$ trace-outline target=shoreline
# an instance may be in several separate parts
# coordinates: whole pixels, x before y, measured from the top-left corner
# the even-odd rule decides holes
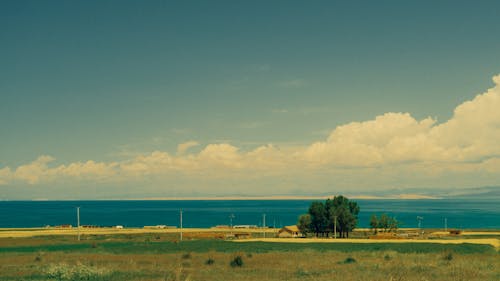
[[[192,197],[188,196],[174,197],[155,197],[133,198],[120,198],[98,199],[54,199],[42,198],[10,200],[8,199],[0,200],[0,202],[24,202],[28,201],[30,202],[65,201],[235,201],[270,200],[268,201],[277,200],[323,200],[337,196],[332,194],[333,195],[314,195],[310,196],[294,195],[281,195],[259,196],[208,196]],[[385,196],[365,195],[361,194],[359,195],[346,195],[348,198],[360,200],[433,200],[448,199],[444,197],[418,194],[397,194]]]

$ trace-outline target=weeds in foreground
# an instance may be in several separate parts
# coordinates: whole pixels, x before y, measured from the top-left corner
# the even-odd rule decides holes
[[[230,262],[230,266],[234,268],[235,267],[242,267],[244,263],[242,257],[238,255],[239,256],[234,257],[234,259]]]
[[[346,264],[356,263],[356,259],[355,259],[352,257],[348,257],[341,263]]]
[[[86,280],[95,280],[104,277],[109,273],[106,269],[102,268],[97,268],[84,265],[80,263],[74,265],[70,265],[63,263],[58,264],[50,265],[45,271],[46,276],[51,280],[64,281],[69,280],[73,281]]]
[[[448,252],[443,255],[443,260],[448,261],[448,262],[452,260],[453,260],[453,254],[452,252]]]

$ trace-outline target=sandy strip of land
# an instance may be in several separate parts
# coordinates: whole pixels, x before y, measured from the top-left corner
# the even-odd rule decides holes
[[[106,235],[129,234],[169,233],[180,233],[181,229],[177,228],[156,229],[154,228],[126,228],[122,229],[112,228],[81,228],[79,232],[77,228],[62,229],[54,228],[24,228],[22,229],[0,229],[0,238],[12,238],[57,235],[72,235],[76,236],[80,232],[81,235]],[[458,237],[455,239],[434,239],[430,240],[426,239],[360,239],[352,238],[346,239],[302,238],[264,238],[233,240],[236,242],[251,242],[255,241],[272,242],[303,243],[429,243],[452,244],[460,244],[465,243],[493,245],[496,249],[500,249],[500,240],[496,238],[461,239]],[[264,229],[252,228],[235,229],[225,228],[182,228],[183,233],[243,233],[262,233]],[[464,235],[500,235],[500,232],[480,232],[466,231]],[[277,229],[265,229],[265,233],[276,233]]]
[[[500,248],[500,240],[495,238],[475,239],[434,239],[430,240],[422,239],[393,239],[395,240],[387,239],[351,239],[353,238],[345,239],[332,239],[310,238],[259,238],[255,239],[251,239],[233,240],[236,242],[254,242],[258,241],[265,242],[275,242],[298,243],[427,243],[450,244],[461,244],[465,243],[478,244],[484,244],[491,245],[498,249]]]
[[[43,228],[36,228],[34,229],[30,228],[28,229],[0,229],[0,238],[6,238],[29,237],[53,235],[78,235],[78,228],[63,229]],[[180,233],[181,229],[177,228],[156,229],[154,228],[126,228],[122,229],[110,228],[80,228],[80,235],[106,235],[129,234],[165,233]],[[217,232],[230,233],[262,233],[264,229],[250,228],[236,228],[232,229],[226,228],[184,228],[181,230],[185,233]],[[265,233],[274,233],[278,231],[275,229],[265,229]]]

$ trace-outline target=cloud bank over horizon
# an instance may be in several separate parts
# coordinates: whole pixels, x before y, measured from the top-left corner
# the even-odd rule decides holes
[[[327,138],[302,146],[280,146],[268,144],[246,150],[228,143],[210,143],[203,146],[196,140],[179,143],[175,153],[158,150],[119,161],[99,162],[92,160],[54,165],[55,157],[43,154],[33,161],[16,167],[0,167],[0,186],[37,186],[54,185],[77,181],[90,185],[119,185],[132,182],[138,186],[145,181],[167,195],[175,188],[177,193],[188,192],[195,194],[223,193],[230,186],[233,193],[246,193],[267,194],[274,192],[291,194],[298,190],[327,191],[333,187],[342,189],[427,187],[462,187],[500,184],[500,74],[493,77],[493,87],[456,107],[451,118],[441,123],[431,117],[417,120],[409,113],[389,112],[363,122],[352,122],[334,128]],[[261,188],[252,188],[257,183]]]

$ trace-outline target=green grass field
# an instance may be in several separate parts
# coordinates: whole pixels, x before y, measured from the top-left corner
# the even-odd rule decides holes
[[[0,238],[0,280],[203,280],[381,280],[500,280],[500,263],[499,254],[491,245],[453,244],[379,243],[375,244],[327,243],[280,243],[250,242],[240,243],[211,239],[196,240],[177,242],[172,235],[123,235],[121,236],[90,236],[79,242],[74,237],[54,236],[27,238]],[[241,266],[235,265],[234,258],[240,256]]]

